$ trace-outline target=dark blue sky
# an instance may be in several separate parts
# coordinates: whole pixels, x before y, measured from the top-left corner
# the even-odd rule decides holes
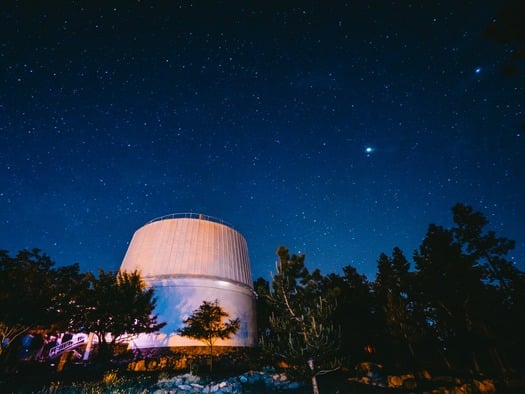
[[[28,1],[6,1],[0,5],[0,246],[14,253],[23,248],[40,248],[61,266],[79,262],[82,270],[118,269],[134,231],[153,218],[175,212],[197,212],[222,218],[247,238],[254,275],[268,278],[275,267],[275,251],[281,243],[292,251],[305,253],[307,266],[327,274],[350,264],[373,281],[379,254],[399,246],[409,259],[424,237],[429,223],[451,226],[451,207],[458,201],[474,207],[490,220],[489,229],[518,242],[510,257],[523,270],[525,266],[525,205],[522,195],[525,186],[524,73],[507,78],[501,71],[510,50],[483,37],[482,32],[496,14],[498,2],[357,1],[317,2],[59,1],[48,7]]]

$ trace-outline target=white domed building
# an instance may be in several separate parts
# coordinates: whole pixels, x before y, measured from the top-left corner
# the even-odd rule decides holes
[[[134,234],[120,268],[121,272],[138,270],[146,283],[154,288],[157,305],[154,313],[158,315],[158,321],[168,323],[158,334],[142,334],[132,340],[131,345],[137,348],[188,346],[204,346],[202,342],[178,335],[176,330],[183,326],[182,321],[186,318],[205,301],[219,301],[220,306],[229,314],[231,319],[240,318],[240,329],[231,339],[217,341],[217,346],[254,346],[256,342],[255,294],[253,288],[247,244],[245,238],[238,232],[218,219],[200,214],[173,214],[154,219],[139,229]]]

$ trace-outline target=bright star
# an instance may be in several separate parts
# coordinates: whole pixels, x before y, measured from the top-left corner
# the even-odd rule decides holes
[[[371,157],[375,152],[375,148],[371,146],[366,146],[364,150],[367,157]]]
[[[481,67],[477,67],[476,69],[475,67],[475,73],[477,74],[481,73],[482,69]]]

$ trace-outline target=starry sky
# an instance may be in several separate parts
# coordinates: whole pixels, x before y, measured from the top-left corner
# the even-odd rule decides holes
[[[522,271],[525,267],[525,141],[524,131],[525,73],[506,77],[501,71],[510,49],[485,37],[482,33],[497,13],[498,1],[175,1],[58,1],[53,3],[7,0],[0,7],[0,248],[14,253],[25,248],[40,248],[60,266],[79,262],[82,270],[118,270],[134,231],[155,217],[177,212],[195,212],[221,218],[246,236],[254,277],[271,278],[279,244],[306,255],[307,268],[342,274],[342,267],[350,265],[374,281],[379,254],[400,247],[410,259],[424,237],[430,223],[452,226],[451,206],[460,201],[482,212],[490,222],[488,228],[517,242],[509,257]]]

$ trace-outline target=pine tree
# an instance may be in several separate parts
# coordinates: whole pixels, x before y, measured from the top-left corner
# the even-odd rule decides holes
[[[450,366],[461,368],[467,365],[469,372],[480,373],[495,367],[502,373],[506,373],[508,366],[504,356],[500,350],[512,331],[500,331],[504,321],[509,319],[507,306],[514,305],[511,289],[520,282],[520,272],[504,257],[514,246],[514,242],[505,238],[498,238],[493,231],[483,230],[488,222],[482,214],[463,204],[457,204],[452,208],[455,227],[447,229],[432,223],[423,242],[414,256],[417,270],[414,283],[417,291],[414,295],[420,309],[425,311],[426,319],[438,342],[437,348],[443,349],[443,360]],[[485,356],[490,354],[490,362]]]
[[[271,335],[263,340],[263,348],[271,354],[279,356],[294,368],[297,373],[303,377],[310,376],[312,381],[313,393],[319,393],[316,376],[337,369],[338,361],[336,357],[340,342],[340,331],[331,323],[335,305],[329,304],[316,284],[315,277],[310,276],[304,265],[304,255],[290,256],[286,248],[280,247],[277,252],[279,259],[277,266],[277,274],[273,277],[272,288],[267,297],[274,310],[270,318]]]

